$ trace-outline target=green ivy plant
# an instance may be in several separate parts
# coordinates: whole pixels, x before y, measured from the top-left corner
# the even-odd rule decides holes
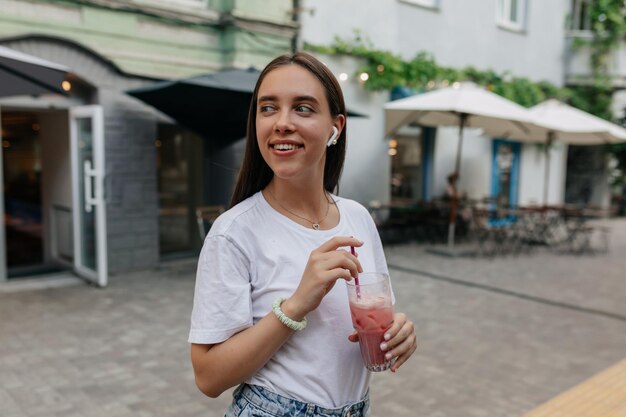
[[[333,44],[328,46],[305,44],[305,49],[324,54],[333,55],[350,55],[363,59],[363,65],[356,70],[356,75],[365,72],[369,75],[368,80],[363,84],[364,88],[371,91],[391,90],[397,87],[407,87],[417,91],[424,91],[432,89],[436,86],[442,86],[458,81],[472,81],[492,91],[524,106],[529,107],[552,97],[567,100],[572,94],[569,89],[560,88],[546,82],[536,83],[524,78],[514,77],[509,73],[500,74],[490,70],[479,70],[471,66],[463,69],[448,68],[438,65],[432,56],[423,52],[418,53],[413,59],[407,61],[390,52],[374,48],[358,34],[352,42],[336,37]]]
[[[526,78],[513,76],[509,72],[501,73],[490,70],[480,70],[470,66],[460,69],[439,66],[432,56],[424,52],[420,52],[412,60],[406,60],[390,52],[374,48],[370,43],[357,33],[354,39],[350,41],[336,37],[333,44],[327,46],[306,44],[305,49],[322,54],[335,55],[347,55],[362,58],[364,63],[355,71],[357,75],[363,72],[368,73],[369,77],[363,85],[365,89],[372,91],[391,90],[397,87],[407,87],[417,91],[424,91],[458,81],[471,81],[488,89],[525,107],[533,106],[549,98],[555,98],[569,102],[576,100],[579,108],[584,105],[585,109],[594,108],[594,114],[602,113],[610,107],[600,108],[600,104],[606,104],[594,96],[587,105],[585,97],[579,97],[575,89],[558,87],[548,82],[534,82]],[[589,97],[593,96],[588,88],[581,93]]]

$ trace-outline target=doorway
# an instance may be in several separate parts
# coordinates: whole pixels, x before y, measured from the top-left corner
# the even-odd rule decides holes
[[[518,185],[520,158],[520,143],[506,140],[493,139],[491,196],[498,207],[514,207],[517,205],[518,191]]]
[[[496,213],[490,217],[489,222],[492,226],[496,226],[513,223],[516,219],[516,216],[510,214],[509,209],[517,206],[518,196],[518,189],[520,158],[520,143],[506,140],[496,139],[493,142],[491,195],[492,205],[496,210]]]
[[[45,269],[43,245],[43,226],[41,184],[41,146],[39,134],[40,126],[36,113],[22,112],[3,112],[1,123],[3,130],[3,165],[4,171],[3,180],[4,198],[7,271],[9,277],[13,277],[35,273]]]
[[[71,192],[67,111],[54,111],[8,110],[3,108],[0,114],[2,130],[2,173],[5,243],[6,275],[9,279],[58,272],[71,265],[71,216],[66,215],[71,209]]]

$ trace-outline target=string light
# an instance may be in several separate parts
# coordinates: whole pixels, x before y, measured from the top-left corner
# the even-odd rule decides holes
[[[360,74],[359,78],[362,82],[366,82],[369,78],[369,74],[365,72],[364,72]]]
[[[348,74],[344,72],[339,75],[339,80],[342,81],[346,81],[348,78]]]
[[[71,90],[72,86],[70,82],[66,80],[62,82],[61,86],[64,91],[69,92]]]
[[[398,141],[395,139],[390,139],[389,142],[388,154],[389,156],[393,156],[397,155],[398,151],[397,149],[398,145]]]
[[[384,72],[385,68],[384,65],[380,64],[377,67],[377,71],[380,73]]]

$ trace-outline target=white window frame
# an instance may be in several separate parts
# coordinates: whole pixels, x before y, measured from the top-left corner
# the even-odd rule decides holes
[[[527,1],[529,0],[517,0],[517,21],[511,20],[511,14],[512,0],[498,0],[497,7],[497,24],[501,27],[509,30],[521,32],[525,30],[526,19]]]
[[[591,25],[592,27],[591,17],[587,12],[587,16],[581,16],[581,7],[586,3],[588,8],[594,0],[571,0],[571,20],[569,30],[569,32],[586,34],[591,32]],[[585,20],[581,24],[580,20],[581,17]],[[585,30],[584,26],[589,26]]]
[[[440,1],[442,0],[399,0],[400,2],[425,8],[434,10],[438,10],[440,7]]]

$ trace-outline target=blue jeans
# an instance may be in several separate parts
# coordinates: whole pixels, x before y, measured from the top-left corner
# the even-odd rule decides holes
[[[224,417],[344,417],[365,417],[369,415],[369,393],[360,401],[354,404],[339,408],[333,409],[329,409],[287,398],[255,385],[242,384],[235,391],[233,395],[233,401],[226,413]]]

